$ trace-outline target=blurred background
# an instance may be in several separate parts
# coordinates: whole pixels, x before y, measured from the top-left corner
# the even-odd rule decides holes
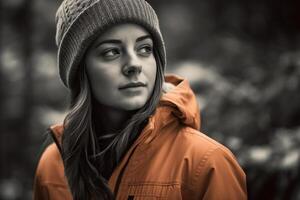
[[[201,131],[227,146],[233,151],[247,175],[249,199],[292,200],[300,199],[300,65],[300,0],[253,0],[249,1],[237,0],[218,1],[214,0],[191,0],[187,1],[177,0],[149,0],[150,4],[155,8],[159,16],[162,30],[167,47],[168,61],[168,72],[179,74],[188,78],[196,94],[201,108],[202,122]],[[35,169],[45,140],[45,130],[50,124],[62,122],[66,112],[68,92],[59,80],[56,64],[55,27],[54,16],[60,0],[0,0],[0,149],[0,200],[26,200],[32,198],[32,186]]]

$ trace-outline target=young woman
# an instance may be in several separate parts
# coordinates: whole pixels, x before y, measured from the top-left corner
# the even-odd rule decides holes
[[[65,0],[57,11],[56,19],[57,25],[56,41],[58,48],[58,62],[61,79],[72,95],[70,110],[62,125],[54,125],[49,130],[55,142],[46,148],[40,160],[36,172],[34,188],[34,199],[68,200],[131,199],[177,199],[192,200],[197,199],[214,200],[219,199],[242,200],[247,198],[245,174],[238,164],[234,156],[227,148],[200,132],[200,121],[199,110],[194,94],[189,86],[188,81],[174,75],[164,76],[166,61],[165,47],[155,12],[145,0]]]

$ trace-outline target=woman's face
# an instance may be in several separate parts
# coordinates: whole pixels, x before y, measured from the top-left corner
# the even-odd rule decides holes
[[[143,27],[133,24],[123,24],[112,27],[99,36],[87,51],[85,58],[86,71],[89,79],[93,95],[98,102],[104,105],[124,110],[133,110],[141,108],[145,104],[152,94],[155,82],[157,70],[156,61],[153,52],[153,42],[148,32]]]

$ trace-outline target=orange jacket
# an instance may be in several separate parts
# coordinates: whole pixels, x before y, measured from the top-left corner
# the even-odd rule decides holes
[[[150,117],[149,123],[145,127],[140,135],[128,151],[121,162],[116,168],[109,180],[109,185],[118,200],[137,199],[200,200],[242,200],[247,199],[246,182],[246,177],[233,154],[225,147],[219,143],[198,131],[200,127],[200,119],[199,110],[195,96],[189,86],[188,81],[175,76],[167,76],[166,81],[175,85],[176,87],[162,96],[161,100],[154,115]],[[40,159],[36,173],[34,187],[34,199],[42,200],[46,199],[55,200],[70,200],[72,199],[64,173],[63,163],[56,144],[51,144],[45,151]],[[60,144],[62,132],[62,125],[52,126],[52,131]]]

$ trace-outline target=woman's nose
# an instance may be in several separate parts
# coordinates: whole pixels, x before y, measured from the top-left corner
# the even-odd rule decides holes
[[[142,71],[142,67],[140,63],[138,62],[138,58],[134,55],[127,55],[127,61],[124,65],[122,71],[124,75],[129,76],[137,75],[141,73]]]
[[[142,69],[142,66],[140,65],[134,65],[130,64],[132,65],[126,65],[123,67],[123,71],[124,75],[129,76],[137,75],[141,73]]]

